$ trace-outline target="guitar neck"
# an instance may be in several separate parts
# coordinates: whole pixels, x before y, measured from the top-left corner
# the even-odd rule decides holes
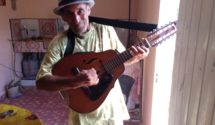
[[[162,28],[152,31],[154,32],[149,33],[145,39],[139,39],[137,43],[133,46],[145,46],[147,48],[155,47],[159,44],[161,43],[168,38],[176,33],[176,22],[173,22],[165,26],[162,27]],[[123,63],[127,61],[133,57],[132,53],[128,50],[126,50],[125,52],[119,53],[114,57],[110,59],[105,62],[104,63],[105,69],[110,73],[117,67],[121,66]]]
[[[110,59],[105,62],[104,61],[105,69],[108,70],[110,72],[115,69],[115,68],[120,66],[133,57],[133,56],[129,50],[126,50],[121,53],[118,53],[117,55]],[[134,46],[144,46],[148,48],[150,48],[150,45],[146,42],[146,38],[143,43],[143,41],[139,43],[136,45]]]

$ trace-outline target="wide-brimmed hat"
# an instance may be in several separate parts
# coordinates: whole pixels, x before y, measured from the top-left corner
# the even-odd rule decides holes
[[[87,3],[92,7],[95,3],[95,1],[93,0],[59,0],[58,7],[57,6],[54,10],[54,13],[58,15],[61,15],[61,9],[67,6],[72,4]]]

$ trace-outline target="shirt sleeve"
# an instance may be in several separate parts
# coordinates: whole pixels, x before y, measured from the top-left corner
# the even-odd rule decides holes
[[[36,80],[38,80],[43,77],[47,75],[52,75],[52,69],[55,63],[57,63],[63,56],[63,55],[65,48],[65,42],[67,38],[61,38],[57,37],[53,39],[50,43],[46,53],[44,56],[44,57],[39,70],[36,77]]]

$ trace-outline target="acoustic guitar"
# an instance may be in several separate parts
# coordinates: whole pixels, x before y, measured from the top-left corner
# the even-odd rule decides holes
[[[66,56],[54,65],[53,70],[53,75],[64,76],[75,76],[80,70],[86,69],[95,68],[100,79],[98,85],[94,86],[86,87],[81,87],[73,90],[61,91],[61,93],[65,98],[68,102],[69,107],[75,111],[81,113],[88,113],[93,111],[99,107],[103,102],[112,88],[114,87],[114,84],[117,79],[123,72],[125,68],[123,63],[132,58],[132,54],[127,50],[121,53],[119,53],[113,50],[106,50],[108,51],[101,52],[95,53],[97,52],[79,53]],[[176,33],[176,21],[169,24],[148,34],[146,38],[134,45],[137,46],[145,46],[148,48],[155,47],[163,41],[169,37]]]

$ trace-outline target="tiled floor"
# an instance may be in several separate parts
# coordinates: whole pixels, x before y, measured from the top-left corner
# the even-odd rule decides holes
[[[25,108],[29,110],[36,115],[43,121],[44,125],[67,125],[67,121],[68,109],[64,104],[62,99],[58,93],[56,92],[48,92],[40,90],[38,90],[34,87],[27,87],[26,89],[25,87],[24,94],[20,97],[15,99],[1,98],[0,99],[0,103],[9,104],[19,106]],[[138,121],[132,121],[134,122],[129,121],[124,124],[125,125],[140,125]]]

